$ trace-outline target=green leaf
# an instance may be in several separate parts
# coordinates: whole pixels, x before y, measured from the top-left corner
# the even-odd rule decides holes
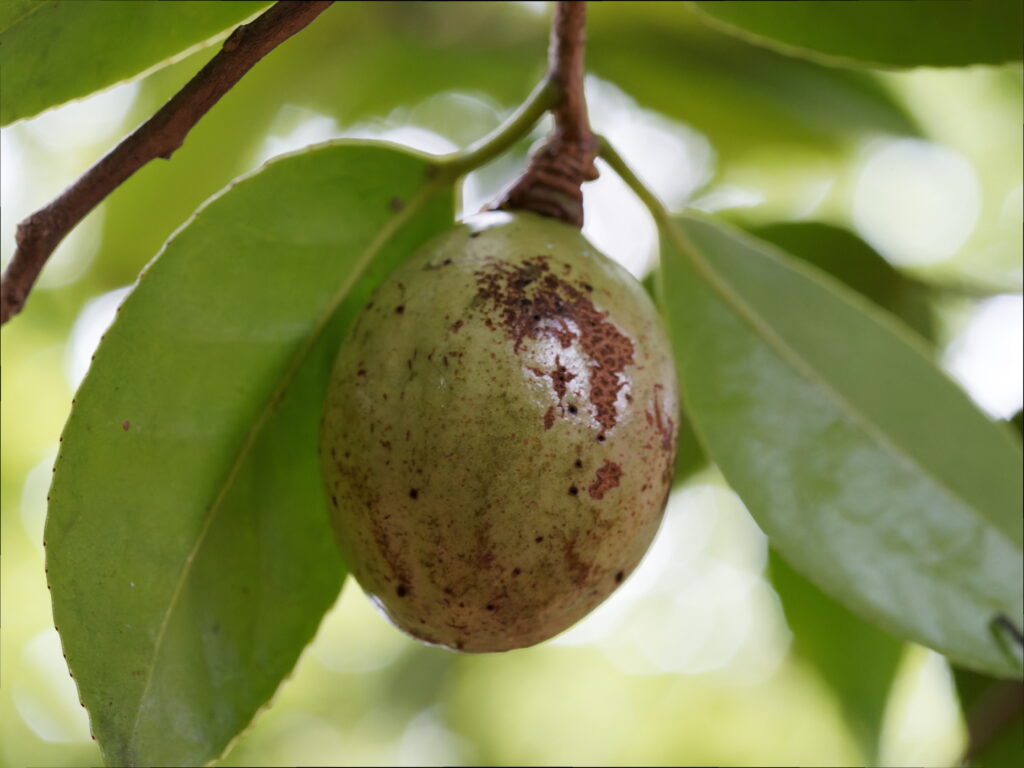
[[[780,222],[749,229],[752,234],[785,250],[791,255],[826,272],[866,298],[900,318],[927,340],[934,341],[934,326],[931,308],[926,299],[927,287],[903,275],[862,240],[847,230],[817,222]],[[680,411],[675,483],[682,482],[707,464],[707,459],[687,416]],[[653,294],[653,281],[650,277],[645,283]]]
[[[854,136],[880,132],[915,136],[920,132],[913,119],[869,73],[836,69],[750,45],[701,22],[699,15],[675,3],[593,3],[588,10],[588,69],[620,86],[642,105],[687,123],[710,138],[717,153],[727,162],[782,149],[793,154],[834,153]],[[751,126],[756,126],[757,141],[751,140]]]
[[[86,0],[19,0],[9,4],[0,15],[0,81],[3,97],[0,107],[0,125],[34,115],[45,109],[105,88],[164,63],[191,46],[202,44],[225,29],[240,22],[270,4],[266,0],[239,2],[109,2]]]
[[[960,389],[938,370],[915,339],[840,284],[751,237],[701,218],[666,224],[663,240],[666,300],[684,400],[705,448],[783,556],[821,589],[885,630],[939,650],[965,665],[1001,676],[1021,676],[1023,655],[992,627],[1001,614],[1021,627],[1024,585],[1021,451],[1004,429],[985,418]]]
[[[812,667],[835,694],[843,712],[845,720],[859,743],[864,758],[869,761],[876,758],[886,705],[902,654],[903,644],[851,613],[793,570],[773,549],[769,552],[769,570],[772,584],[781,601],[788,625],[793,633],[792,653]]]
[[[901,319],[924,339],[934,341],[934,319],[927,298],[928,287],[903,275],[865,242],[848,230],[819,222],[781,222],[750,228],[750,233],[777,246],[791,255],[826,272],[860,294]]]
[[[692,2],[717,26],[755,43],[775,48],[791,54],[817,58],[830,63],[884,67],[963,66],[974,64],[998,64],[1020,60],[1024,43],[1024,5],[1018,0],[875,0],[868,2],[826,2],[802,0],[784,3],[760,1],[738,1]]]
[[[215,198],[169,241],[121,307],[80,390],[62,438],[46,526],[47,564],[56,624],[95,735],[109,764],[202,764],[218,756],[275,692],[337,594],[345,574],[330,531],[317,453],[322,403],[331,366],[347,322],[375,284],[422,241],[451,225],[454,189],[438,175],[428,180],[429,162],[386,144],[332,144],[277,160]]]

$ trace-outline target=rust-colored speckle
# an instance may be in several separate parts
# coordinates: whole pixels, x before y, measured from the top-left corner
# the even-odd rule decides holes
[[[616,398],[624,385],[623,377],[626,367],[634,363],[634,346],[632,341],[607,319],[607,313],[598,310],[586,294],[588,283],[581,284],[582,289],[553,274],[547,256],[535,256],[518,265],[494,260],[476,272],[478,298],[489,304],[502,328],[514,344],[514,351],[518,354],[525,339],[553,338],[564,349],[575,342],[590,363],[590,399],[596,419],[605,432],[617,424]],[[566,391],[566,385],[575,375],[568,372],[557,357],[555,371],[541,372],[531,368],[537,375],[549,376],[560,402]]]
[[[572,576],[573,582],[577,587],[581,587],[586,581],[590,571],[590,567],[586,562],[581,559],[576,551],[576,538],[568,538],[563,541],[563,553],[568,569]]]
[[[597,471],[594,480],[588,488],[588,492],[591,497],[598,500],[602,499],[605,494],[618,486],[623,473],[619,464],[606,460],[604,463]]]
[[[456,334],[461,328],[464,324],[464,321],[460,319],[451,325],[451,331]]]
[[[122,422],[121,426],[124,431],[128,431],[130,428],[130,421],[126,420]]]
[[[545,413],[544,418],[544,426],[546,430],[551,429],[554,423],[555,419],[555,410],[554,406],[550,406]]]

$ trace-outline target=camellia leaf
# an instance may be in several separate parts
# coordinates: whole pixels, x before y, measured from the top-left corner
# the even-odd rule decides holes
[[[1024,656],[1000,624],[1023,625],[1024,585],[1021,452],[1006,430],[985,418],[955,384],[938,370],[918,341],[840,284],[750,236],[699,217],[667,223],[663,231],[665,295],[684,401],[704,447],[777,548],[798,571],[848,607],[894,634],[927,645],[970,667],[1001,676],[1021,676]]]
[[[945,66],[964,66],[974,64],[998,64],[1020,60],[1024,46],[1024,7],[1020,0],[970,0],[963,2],[940,0],[872,0],[868,2],[825,2],[806,0],[782,3],[762,0],[721,0],[693,2],[716,25],[751,41],[791,53],[836,63],[884,67]]]
[[[822,270],[901,319],[928,341],[934,341],[932,310],[927,301],[927,287],[902,274],[862,240],[848,230],[818,222],[780,222],[760,226],[749,230],[754,235],[782,248],[789,254]],[[675,483],[680,483],[707,465],[707,459],[684,411],[679,416]],[[647,279],[648,288],[653,294],[653,279]]]
[[[108,2],[89,0],[13,0],[0,15],[0,81],[3,97],[0,107],[0,124],[4,125],[135,76],[216,35],[223,30],[246,19],[270,3],[266,0],[237,2]]]
[[[377,281],[427,238],[451,225],[454,188],[424,158],[384,145],[334,143],[275,161],[210,201],[172,239],[140,278],[104,339],[77,396],[61,442],[46,526],[47,564],[56,625],[94,732],[109,765],[199,765],[217,757],[275,692],[336,597],[345,573],[330,532],[318,457],[319,423],[329,372],[347,322]]]

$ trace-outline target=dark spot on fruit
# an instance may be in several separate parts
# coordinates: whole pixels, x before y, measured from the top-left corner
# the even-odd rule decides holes
[[[599,435],[598,434],[597,441],[600,442],[604,443],[606,439],[604,434],[603,433]]]
[[[593,286],[588,283],[582,283],[582,286],[584,290],[588,292],[592,292],[593,290]]]
[[[512,574],[513,576],[517,576],[521,574],[522,573],[521,568],[517,567],[512,570]]]
[[[404,207],[404,203],[400,197],[395,196],[390,199],[389,204],[390,209],[396,212],[400,211]]]
[[[442,262],[442,266],[447,266],[451,264],[452,264],[452,259],[448,258],[449,259],[446,259]]]
[[[581,460],[577,459],[574,463],[575,468],[582,468],[583,464]]]
[[[578,488],[574,485],[569,487],[569,494],[573,496],[574,496],[578,495]]]
[[[359,369],[357,372],[357,376],[361,377],[365,377],[367,373],[365,369]]]
[[[543,536],[539,536],[535,538],[535,542],[538,543],[539,543],[543,542],[544,538]]]
[[[407,593],[407,588],[403,585],[399,585],[396,590],[397,597],[404,597]]]
[[[452,324],[451,329],[452,333],[457,333],[464,323],[461,319]]]
[[[624,579],[624,572],[621,570],[615,574],[615,579],[616,583],[621,583]]]
[[[495,606],[492,604],[488,604],[484,607],[486,607],[486,610],[491,611],[495,610]]]
[[[414,500],[418,498],[418,489],[412,488],[414,489],[410,489],[409,493],[409,497]]]
[[[475,238],[479,236],[483,232],[479,231],[474,231],[469,234],[470,239],[471,238]]]
[[[461,650],[464,648],[464,642],[461,640],[457,640],[455,644],[456,645],[456,649]]]
[[[400,315],[404,313],[405,308],[404,305],[400,305],[395,308],[395,313]]]
[[[336,495],[332,495],[331,497],[333,506],[337,507],[338,505]]]
[[[623,475],[623,471],[619,464],[606,460],[604,464],[596,471],[595,478],[588,488],[589,495],[593,498],[599,500],[607,493],[618,486]]]
[[[546,430],[551,429],[554,423],[555,417],[555,411],[554,406],[550,406],[545,413],[544,418],[544,426]]]
[[[569,413],[573,415],[577,415],[577,407],[574,405],[569,405],[568,408]]]

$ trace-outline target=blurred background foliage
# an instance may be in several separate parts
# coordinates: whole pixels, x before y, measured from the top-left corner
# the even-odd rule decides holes
[[[936,653],[903,644],[848,613],[787,567],[685,430],[681,437],[678,483],[655,545],[636,574],[599,610],[562,636],[539,647],[497,656],[461,656],[419,645],[390,627],[350,581],[290,679],[227,755],[223,764],[706,764],[953,765],[973,732],[1011,712],[1021,689],[952,668]],[[1022,74],[1020,65],[886,71],[841,69],[755,47],[702,22],[691,9],[676,3],[594,3],[589,13],[588,90],[594,127],[608,137],[670,207],[712,211],[826,270],[904,320],[933,346],[937,358],[993,418],[1009,419],[1021,409]],[[438,153],[464,147],[494,127],[523,99],[544,72],[549,3],[350,3],[339,3],[249,73],[197,127],[171,162],[155,161],[124,184],[60,247],[23,313],[2,331],[2,642],[0,646],[0,765],[94,765],[100,760],[61,655],[44,581],[42,535],[47,490],[58,437],[93,349],[129,283],[201,202],[271,156],[334,137],[379,137]],[[4,264],[12,255],[15,223],[44,203],[183,85],[217,49],[207,46],[144,77],[3,128],[1,241]],[[657,236],[647,213],[610,171],[587,188],[587,236],[642,279],[653,267]],[[470,175],[462,186],[463,211],[475,212],[516,175],[546,124],[506,156]],[[1016,722],[984,742],[986,764],[1011,764],[1024,752],[1019,706]]]

